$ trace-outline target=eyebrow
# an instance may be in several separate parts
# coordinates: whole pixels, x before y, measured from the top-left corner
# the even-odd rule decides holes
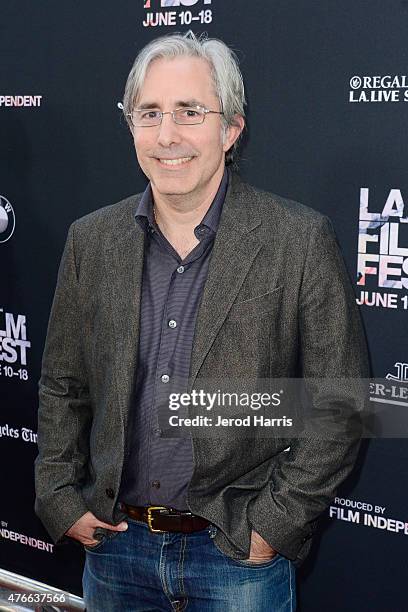
[[[175,108],[182,108],[200,106],[205,107],[205,103],[201,102],[196,99],[190,99],[186,100],[178,100],[175,104]],[[146,102],[139,105],[138,104],[137,109],[143,110],[148,109],[156,109],[160,108],[160,104],[153,102]]]

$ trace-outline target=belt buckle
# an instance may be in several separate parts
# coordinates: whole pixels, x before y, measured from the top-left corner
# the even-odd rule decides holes
[[[147,509],[147,520],[148,526],[150,531],[156,533],[163,533],[166,531],[162,530],[153,528],[152,523],[154,516],[152,516],[152,510],[168,509],[164,506],[149,506]]]

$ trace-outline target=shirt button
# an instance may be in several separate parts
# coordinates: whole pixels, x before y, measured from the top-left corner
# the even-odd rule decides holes
[[[168,326],[171,328],[176,328],[177,326],[177,322],[175,320],[171,320],[168,322]]]
[[[170,379],[170,378],[167,374],[163,374],[161,377],[161,381],[164,383],[168,383]]]
[[[184,266],[180,265],[177,269],[177,271],[180,275],[181,274],[183,273],[185,269]]]
[[[151,482],[152,486],[152,487],[156,488],[160,488],[160,481],[156,480],[155,480]]]

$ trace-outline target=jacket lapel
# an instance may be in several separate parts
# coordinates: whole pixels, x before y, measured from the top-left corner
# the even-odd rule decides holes
[[[137,196],[130,204],[124,215],[118,221],[117,226],[105,248],[105,266],[111,306],[113,326],[117,345],[111,353],[113,361],[112,366],[117,383],[117,395],[124,426],[126,426],[137,363],[140,317],[140,305],[142,282],[144,243],[145,239],[143,230],[136,222],[134,215],[140,196]]]
[[[229,186],[224,203],[219,225],[214,243],[206,282],[197,318],[192,354],[190,373],[190,391],[200,368],[215,339],[217,334],[225,319],[252,264],[262,247],[255,237],[253,230],[261,225],[261,219],[254,216],[250,217],[247,204],[244,185],[237,175],[230,173]]]

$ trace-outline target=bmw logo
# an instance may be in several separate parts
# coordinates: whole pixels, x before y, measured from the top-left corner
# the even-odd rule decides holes
[[[9,201],[5,197],[0,195],[0,244],[5,242],[10,239],[14,231],[15,227],[15,217],[13,208]]]

